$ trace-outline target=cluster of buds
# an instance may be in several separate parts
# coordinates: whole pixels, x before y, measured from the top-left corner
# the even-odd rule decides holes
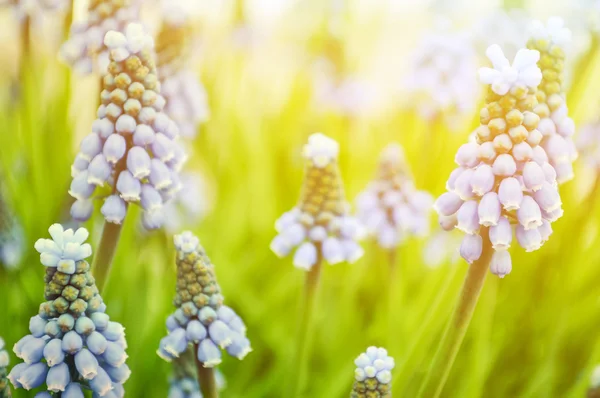
[[[472,109],[478,96],[477,84],[475,76],[476,66],[476,57],[472,42],[466,33],[458,32],[451,32],[448,25],[447,21],[440,21],[440,25],[435,32],[426,36],[422,41],[412,56],[410,73],[405,83],[408,89],[412,93],[420,112],[426,117],[432,119],[449,110],[457,111],[462,113]]]
[[[7,373],[7,369],[9,365],[9,358],[8,353],[5,349],[5,344],[4,340],[0,337],[0,398],[11,398],[11,393],[10,388],[8,382]]]
[[[499,46],[494,45],[489,47],[486,53],[494,68],[480,68],[481,82],[491,85],[487,98],[487,103],[480,113],[481,124],[475,131],[475,141],[462,145],[457,152],[455,160],[459,167],[452,172],[447,183],[448,191],[439,197],[434,206],[440,217],[440,223],[445,230],[456,228],[466,233],[460,248],[461,256],[471,264],[481,256],[484,238],[495,249],[491,263],[491,271],[502,278],[512,270],[511,257],[507,250],[511,246],[514,228],[518,243],[528,252],[539,249],[549,238],[552,231],[550,224],[563,215],[561,200],[557,189],[556,174],[541,143],[543,135],[537,128],[540,118],[533,110],[537,103],[535,89],[542,79],[542,73],[536,64],[539,59],[539,51],[520,49],[512,64],[506,59]]]
[[[406,164],[403,150],[399,144],[390,144],[381,154],[377,178],[369,184],[365,191],[360,194],[357,199],[357,213],[360,221],[377,240],[380,246],[387,249],[395,248],[407,237],[412,235],[423,236],[427,234],[429,229],[429,213],[433,199],[427,192],[416,190]]]
[[[70,229],[64,230],[60,224],[54,224],[49,229],[52,239],[39,239],[34,246],[39,253],[42,264],[46,266],[45,287],[45,301],[40,305],[39,314],[30,319],[29,327],[30,333],[17,342],[14,347],[15,354],[24,361],[13,368],[8,377],[15,388],[34,389],[46,384],[45,392],[39,393],[35,397],[44,398],[58,396],[73,398],[83,398],[85,390],[91,390],[96,397],[124,397],[123,385],[131,373],[125,362],[127,358],[124,329],[121,324],[111,321],[105,312],[106,308],[95,284],[89,265],[85,259],[91,255],[91,246],[85,243],[89,233],[83,227],[74,232]]]
[[[194,344],[197,349],[197,359],[204,367],[211,368],[221,363],[221,348],[226,350],[228,354],[241,360],[251,351],[250,343],[246,336],[246,328],[241,318],[230,308],[223,304],[223,297],[217,282],[213,266],[196,237],[191,232],[187,231],[174,237],[174,241],[177,251],[177,292],[174,301],[176,311],[168,317],[166,324],[169,334],[161,340],[158,352],[159,356],[168,361],[177,358],[185,352],[190,344]]]
[[[194,72],[189,69],[189,59],[190,39],[192,31],[189,19],[182,9],[173,5],[169,5],[160,31],[156,40],[157,65],[162,85],[162,93],[166,100],[165,113],[176,122],[183,137],[192,138],[196,136],[198,125],[208,120],[209,114],[207,96],[205,89]]]
[[[543,135],[541,146],[545,149],[550,163],[556,171],[558,184],[565,183],[573,178],[573,169],[572,164],[578,156],[572,137],[575,131],[575,125],[573,121],[568,115],[565,92],[562,83],[566,48],[571,38],[571,31],[565,27],[562,18],[554,17],[549,19],[545,27],[541,21],[535,21],[531,24],[530,31],[531,38],[527,44],[528,48],[539,51],[540,55],[538,65],[542,72],[543,77],[536,94],[539,103],[532,109],[540,118],[538,129]]]
[[[196,368],[193,349],[189,348],[179,357],[172,360],[173,372],[169,382],[169,387],[168,398],[202,398],[200,387],[196,375]],[[225,380],[222,374],[217,369],[215,376],[218,389],[221,390],[225,387]]]
[[[69,192],[76,200],[71,209],[73,219],[84,221],[90,218],[93,210],[92,196],[96,188],[108,185],[110,192],[105,198],[101,211],[107,222],[121,224],[125,216],[128,203],[138,203],[144,210],[142,220],[146,230],[161,227],[164,219],[163,204],[169,201],[181,188],[178,172],[186,159],[183,149],[176,140],[178,136],[178,127],[163,111],[165,100],[161,95],[152,52],[153,41],[139,24],[129,24],[125,34],[114,31],[107,32],[104,42],[110,50],[110,62],[107,75],[103,79],[102,103],[97,112],[98,119],[92,124],[92,133],[85,137],[72,167],[73,178]]]
[[[391,386],[392,377],[391,372],[395,365],[393,358],[389,356],[385,349],[372,346],[363,353],[358,356],[354,362],[356,366],[355,373],[355,380],[352,391],[350,395],[351,398],[388,398],[392,397]]]
[[[320,133],[310,135],[308,144],[304,148],[303,154],[307,162],[304,182],[299,203],[291,210],[283,214],[277,221],[275,225],[278,234],[271,243],[271,248],[276,255],[283,257],[290,253],[294,247],[298,246],[294,256],[294,265],[299,268],[309,270],[322,258],[332,265],[346,260],[351,263],[363,256],[363,250],[357,242],[361,234],[361,228],[357,220],[349,214],[337,161],[339,147],[337,142]]]
[[[104,74],[109,63],[109,50],[103,41],[106,33],[112,30],[124,32],[128,24],[137,20],[139,12],[139,5],[135,3],[139,0],[90,0],[88,7],[88,16],[86,21],[78,23],[72,25],[69,39],[62,45],[60,53],[61,57],[78,72],[82,74],[88,74],[94,71]]]

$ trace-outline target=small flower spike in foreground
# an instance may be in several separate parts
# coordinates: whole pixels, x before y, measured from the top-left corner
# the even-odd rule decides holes
[[[202,398],[200,387],[197,380],[195,360],[194,361],[195,355],[193,348],[189,348],[178,358],[172,360],[173,373],[169,381],[170,387],[169,386],[168,398]],[[216,371],[215,376],[218,390],[222,390],[225,386],[225,380],[223,376],[220,372]]]
[[[392,398],[391,386],[392,376],[391,372],[395,365],[393,358],[387,355],[387,351],[383,348],[379,348],[372,346],[367,349],[366,353],[360,354],[354,362],[356,366],[355,375],[355,381],[349,398]]]
[[[510,273],[512,266],[508,249],[512,242],[514,227],[517,241],[527,252],[539,249],[549,238],[552,231],[550,224],[562,215],[561,200],[557,189],[556,174],[541,143],[543,136],[537,128],[540,117],[532,111],[537,104],[535,89],[542,80],[542,74],[538,66],[539,51],[520,49],[511,65],[498,45],[491,45],[486,53],[494,68],[480,68],[479,75],[482,82],[490,85],[486,105],[480,112],[481,124],[475,132],[475,141],[460,147],[455,158],[459,167],[452,172],[447,183],[448,191],[437,200],[434,207],[440,216],[440,223],[446,230],[456,228],[466,233],[460,248],[461,256],[470,264],[456,307],[420,392],[419,397],[435,398],[440,395],[470,322],[488,270],[501,277]]]
[[[7,376],[7,369],[9,365],[9,357],[8,353],[5,349],[5,344],[4,340],[0,336],[0,398],[11,398],[11,393],[9,383]]]
[[[377,240],[378,244],[384,249],[393,250],[407,237],[413,235],[422,236],[426,235],[429,229],[429,222],[428,218],[433,200],[429,193],[416,190],[408,169],[401,146],[397,144],[391,144],[381,153],[378,175],[357,198],[357,213],[360,221]]]
[[[600,398],[600,366],[597,366],[592,373],[591,379],[590,382],[590,387],[587,394],[587,398]]]
[[[61,224],[54,224],[49,229],[52,239],[39,239],[35,245],[42,263],[46,267],[45,286],[45,301],[40,305],[39,314],[30,319],[29,328],[31,333],[15,344],[13,349],[16,355],[24,361],[13,368],[8,377],[15,388],[35,389],[45,384],[44,392],[39,392],[35,397],[42,398],[54,397],[83,398],[85,391],[91,390],[94,397],[120,398],[124,396],[123,384],[129,377],[130,371],[125,362],[127,358],[125,351],[127,346],[123,326],[116,322],[112,322],[105,312],[106,308],[95,284],[86,259],[92,252],[89,244],[85,243],[89,232],[84,228],[63,230]]]
[[[543,77],[536,94],[539,103],[532,109],[541,119],[537,128],[544,135],[541,144],[548,156],[550,164],[555,168],[557,176],[557,182],[561,184],[573,178],[573,169],[572,164],[577,158],[578,154],[572,138],[575,131],[575,125],[573,121],[568,115],[565,90],[562,84],[565,56],[565,52],[568,48],[571,40],[571,31],[564,27],[564,21],[558,17],[549,18],[546,26],[540,21],[533,21],[530,27],[530,39],[526,47],[540,52],[540,57],[538,65],[542,72]]]
[[[198,379],[204,398],[213,398],[218,396],[217,387],[213,368],[221,363],[221,349],[225,349],[228,354],[241,360],[251,351],[250,343],[246,336],[246,328],[240,317],[230,308],[222,304],[223,300],[213,266],[196,237],[191,232],[187,231],[173,238],[177,251],[177,293],[173,303],[177,308],[173,315],[169,316],[166,323],[169,334],[161,340],[158,353],[163,359],[170,361],[181,356],[188,348],[190,344],[194,345],[197,367]]]
[[[139,24],[129,24],[124,34],[116,31],[109,31],[103,40],[109,50],[110,62],[107,73],[103,78],[102,104],[98,107],[97,117],[92,126],[92,132],[84,138],[72,167],[73,178],[69,192],[76,200],[71,209],[71,216],[78,221],[85,221],[92,217],[94,194],[97,190],[104,197],[101,211],[106,221],[101,241],[94,264],[99,289],[103,290],[120,233],[120,226],[124,221],[129,203],[136,203],[143,208],[142,222],[146,229],[155,229],[161,226],[164,218],[163,207],[181,188],[178,173],[185,160],[183,148],[177,143],[178,127],[163,111],[165,100],[160,93],[160,87],[153,58],[153,40]]]
[[[339,147],[337,142],[319,132],[310,136],[308,143],[304,147],[303,155],[307,162],[304,183],[298,204],[291,210],[282,215],[276,222],[275,227],[279,233],[271,243],[271,248],[278,257],[286,256],[297,246],[294,256],[294,265],[307,271],[300,313],[298,334],[296,341],[295,365],[300,370],[291,374],[293,380],[289,386],[294,390],[290,393],[291,397],[302,396],[304,364],[308,355],[307,339],[312,330],[311,323],[315,294],[319,280],[322,261],[326,260],[330,264],[336,264],[345,261],[353,263],[363,256],[363,250],[357,242],[361,233],[358,221],[348,214],[348,205],[345,200],[342,181],[337,161]]]
[[[95,71],[100,74],[104,74],[109,63],[108,49],[103,41],[105,35],[108,31],[113,30],[124,32],[128,24],[137,20],[139,12],[137,0],[89,0],[87,21],[72,24],[69,39],[61,46],[60,57],[77,72],[83,74],[89,74]]]

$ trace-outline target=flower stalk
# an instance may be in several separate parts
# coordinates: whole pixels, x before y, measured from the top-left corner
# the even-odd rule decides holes
[[[441,340],[431,366],[419,393],[419,397],[435,398],[440,396],[470,323],[490,266],[491,259],[494,251],[487,234],[483,234],[484,237],[482,255],[470,265],[457,302],[454,312]]]
[[[103,231],[98,247],[97,252],[92,264],[93,273],[96,280],[96,284],[100,292],[103,292],[110,272],[112,261],[118,245],[118,243],[122,228],[122,224],[116,224],[108,222],[104,222]]]

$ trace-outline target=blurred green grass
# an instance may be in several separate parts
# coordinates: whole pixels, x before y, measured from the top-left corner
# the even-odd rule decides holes
[[[211,118],[194,144],[195,162],[213,179],[217,196],[214,209],[201,224],[190,226],[198,235],[213,261],[227,302],[244,318],[254,350],[243,362],[227,357],[221,367],[228,381],[224,397],[285,397],[287,375],[298,370],[291,361],[298,301],[305,274],[292,266],[290,259],[277,259],[268,248],[276,218],[295,204],[303,174],[300,148],[310,133],[320,130],[341,142],[340,164],[349,201],[353,199],[373,175],[378,153],[390,141],[399,141],[405,148],[418,187],[440,195],[453,164],[454,153],[473,127],[466,124],[458,133],[450,133],[442,124],[428,125],[413,112],[400,110],[373,118],[352,118],[319,111],[312,107],[306,67],[282,71],[272,64],[268,80],[256,73],[252,51],[223,51],[206,58],[202,71],[210,99]],[[513,249],[513,273],[503,280],[489,276],[471,326],[443,396],[454,397],[584,397],[591,368],[600,361],[600,265],[599,206],[597,194],[587,200],[571,181],[561,188],[566,216],[553,225],[555,231],[549,243],[533,254]],[[385,345],[396,360],[393,389],[398,397],[414,397],[452,309],[466,269],[464,261],[432,269],[423,265],[424,240],[412,239],[399,249],[399,273],[390,281],[386,255],[370,242],[365,242],[366,256],[355,264],[326,267],[319,291],[307,397],[346,397],[353,382],[353,359],[369,345]],[[32,244],[53,222],[64,221],[64,208],[76,138],[86,132],[74,131],[68,104],[72,88],[65,68],[45,58],[26,70],[21,103],[4,101],[0,117],[0,161],[7,188],[6,197],[22,221],[27,239],[28,252],[20,269],[11,273],[0,267],[0,333],[10,346],[26,333],[29,318],[36,313],[43,294],[43,270]],[[166,397],[169,366],[155,354],[171,304],[175,286],[174,255],[171,238],[160,233],[140,234],[135,210],[128,215],[105,295],[109,315],[126,327],[132,376],[126,385],[127,396]],[[594,100],[599,81],[589,71],[597,70],[598,58],[595,53],[582,68],[585,82],[569,100],[578,106],[571,109],[578,121],[587,116],[583,109]],[[100,237],[100,227],[89,222],[94,247]],[[387,290],[393,289],[393,307],[389,311]],[[31,396],[25,391],[16,391],[15,397]],[[52,89],[42,89],[50,77]]]

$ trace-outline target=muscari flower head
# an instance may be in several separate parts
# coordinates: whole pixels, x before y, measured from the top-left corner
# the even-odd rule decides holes
[[[412,100],[416,102],[421,114],[428,118],[432,119],[447,111],[463,113],[473,108],[478,96],[477,83],[475,78],[476,64],[476,57],[472,42],[467,34],[448,31],[444,21],[441,28],[423,39],[412,56],[410,73],[405,82],[413,96]]]
[[[153,41],[139,24],[129,24],[125,34],[115,31],[107,32],[104,42],[110,51],[110,63],[107,75],[103,79],[102,103],[98,109],[97,117],[92,126],[92,132],[81,141],[79,152],[72,167],[73,178],[69,192],[76,200],[71,209],[73,219],[84,221],[90,218],[93,210],[92,196],[97,188],[108,186],[109,195],[105,197],[101,211],[107,222],[119,224],[124,220],[128,203],[137,203],[144,209],[142,221],[146,229],[154,229],[161,226],[164,218],[162,208],[181,188],[178,172],[185,161],[185,155],[183,149],[176,140],[178,136],[178,127],[163,111],[165,100],[161,94],[152,53]]]
[[[111,30],[124,32],[128,24],[138,19],[139,9],[138,0],[90,0],[88,7],[88,16],[86,21],[72,24],[70,37],[62,46],[60,52],[61,58],[78,72],[82,74],[88,74],[94,71],[104,74],[109,63],[109,49],[104,41],[105,35]]]
[[[192,38],[192,31],[189,18],[182,8],[169,3],[165,8],[165,16],[162,27],[157,37],[156,43],[157,65],[162,85],[162,93],[166,100],[165,113],[176,122],[183,137],[194,138],[197,133],[198,125],[208,120],[209,114],[206,90],[190,66],[190,42]]]
[[[20,265],[23,254],[23,248],[24,242],[23,231],[21,226],[16,218],[8,207],[1,195],[0,198],[0,264],[9,269],[12,269]]]
[[[530,39],[527,44],[528,48],[539,51],[540,55],[538,65],[542,72],[543,77],[536,94],[539,103],[532,109],[540,118],[538,129],[543,135],[541,146],[545,149],[550,163],[556,170],[558,184],[565,183],[573,178],[573,169],[572,164],[578,156],[572,137],[575,131],[575,126],[573,121],[568,115],[565,92],[563,86],[563,74],[565,59],[565,54],[571,38],[571,31],[565,27],[562,18],[554,17],[549,19],[546,25],[537,20],[532,23],[530,29]]]
[[[197,378],[197,372],[194,357],[195,355],[193,350],[190,346],[180,357],[172,359],[173,372],[169,381],[169,387],[168,398],[202,398],[200,387]],[[223,375],[217,370],[215,373],[216,382],[219,390],[224,389],[226,383]]]
[[[387,249],[394,248],[405,238],[411,235],[423,236],[427,234],[429,227],[428,215],[433,201],[431,195],[426,192],[417,190],[410,176],[401,146],[397,144],[390,144],[381,154],[378,175],[357,198],[357,213],[359,219],[376,238],[380,246]]]
[[[250,343],[246,336],[246,328],[240,317],[230,308],[223,304],[223,297],[216,279],[213,265],[205,253],[197,238],[191,232],[187,231],[173,237],[177,251],[177,292],[174,302],[176,310],[167,320],[166,324],[169,332],[161,341],[157,352],[159,356],[168,361],[178,358],[187,350],[189,345],[193,344],[196,348],[197,359],[204,367],[211,368],[221,363],[221,349],[225,349],[230,355],[241,360],[251,351]]]
[[[392,377],[391,372],[395,365],[394,359],[387,354],[387,349],[371,346],[363,353],[358,356],[354,362],[356,366],[355,373],[355,380],[352,391],[350,395],[351,398],[388,398],[392,397],[391,386]]]
[[[332,264],[347,261],[351,263],[357,261],[363,254],[363,250],[357,241],[362,231],[357,220],[348,214],[348,205],[345,200],[342,181],[337,161],[339,149],[337,142],[320,133],[316,133],[310,136],[303,152],[306,162],[305,179],[298,204],[291,210],[283,214],[277,221],[275,225],[278,234],[271,243],[271,248],[275,254],[282,257],[287,255],[297,246],[294,256],[294,266],[309,271],[321,258]]]
[[[466,234],[460,248],[461,256],[470,263],[478,259],[482,253],[483,239],[490,241],[494,251],[490,266],[493,273],[502,277],[511,271],[511,257],[507,250],[511,244],[514,230],[519,244],[528,252],[539,249],[549,238],[552,231],[550,224],[562,216],[561,200],[557,189],[556,174],[541,143],[543,136],[537,128],[540,118],[533,110],[537,103],[535,88],[541,81],[542,75],[536,64],[539,58],[538,51],[523,49],[519,51],[511,65],[497,45],[488,47],[487,54],[494,68],[481,68],[479,74],[482,82],[490,85],[486,105],[480,112],[481,124],[475,132],[475,141],[462,145],[457,152],[455,160],[459,167],[452,172],[447,183],[448,191],[439,197],[434,206],[440,217],[440,223],[445,230],[457,228]]]
[[[9,357],[8,353],[5,348],[5,344],[4,340],[0,336],[0,398],[11,398],[11,393],[7,376],[7,369],[9,365]]]
[[[44,398],[58,396],[73,398],[84,398],[84,391],[92,391],[94,397],[124,397],[123,385],[131,373],[125,362],[127,358],[125,351],[127,346],[123,326],[110,320],[90,270],[90,266],[85,259],[91,255],[91,246],[85,242],[89,234],[84,227],[74,231],[54,223],[49,229],[52,239],[39,239],[34,246],[39,253],[42,264],[46,266],[45,287],[45,301],[40,306],[38,315],[31,318],[29,324],[30,333],[14,345],[13,352],[24,361],[13,368],[8,377],[15,388],[35,389],[45,384],[43,392],[38,393],[35,397]]]

